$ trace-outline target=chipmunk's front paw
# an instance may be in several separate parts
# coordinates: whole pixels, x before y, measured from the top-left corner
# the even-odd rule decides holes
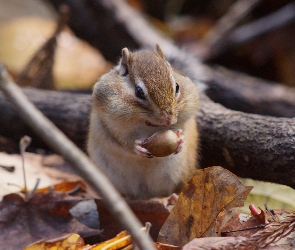
[[[181,152],[186,143],[185,140],[183,133],[183,131],[184,130],[180,129],[175,132],[178,137],[178,146],[175,152],[173,153],[176,154],[177,154]]]
[[[154,157],[147,149],[143,147],[144,141],[140,140],[136,140],[135,142],[134,149],[135,153],[141,156],[141,157],[148,158],[152,158]]]

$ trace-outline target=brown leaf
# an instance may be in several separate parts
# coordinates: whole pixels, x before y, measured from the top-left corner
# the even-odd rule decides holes
[[[252,187],[244,187],[235,175],[229,171],[220,167],[211,167],[203,170],[198,170],[191,179],[185,186],[176,204],[159,233],[158,240],[160,242],[178,246],[183,246],[194,238],[209,236],[214,236],[216,231],[215,226],[216,222],[216,218],[222,209],[224,208],[228,210],[236,206],[242,206],[243,202],[246,198]]]
[[[155,240],[162,226],[167,218],[169,214],[169,210],[161,203],[156,201],[144,200],[127,200],[128,204],[138,218],[143,224],[146,222],[150,222],[152,225],[150,232],[151,237]],[[100,227],[103,231],[100,236],[101,236],[101,240],[107,240],[114,236],[123,230],[115,218],[110,214],[109,209],[106,208],[101,200],[95,200],[99,214],[100,222]]]
[[[248,237],[252,235],[260,230],[264,228],[264,226],[259,219],[253,216],[248,218],[247,220],[243,220],[241,219],[241,215],[240,213],[236,213],[225,225],[221,230],[221,236],[231,237],[239,237],[243,236],[244,237]]]
[[[55,238],[70,233],[79,233],[82,237],[91,235],[98,234],[99,230],[90,229],[73,218],[68,210],[81,200],[74,197],[69,196],[63,193],[50,193],[46,194],[40,193],[36,193],[29,201],[25,201],[20,195],[14,194],[6,195],[0,204],[0,241],[2,246],[8,246],[12,249],[21,249],[33,242],[47,238]]]

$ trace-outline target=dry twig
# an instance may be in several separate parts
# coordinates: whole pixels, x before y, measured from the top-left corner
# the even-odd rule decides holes
[[[200,55],[202,60],[208,60],[208,59],[216,56],[219,52],[219,51],[223,49],[224,41],[228,35],[241,20],[262,0],[238,0],[232,5],[228,11],[224,16],[220,18],[216,25],[210,30],[200,42],[200,45],[204,45],[204,53]]]
[[[224,45],[223,51],[230,47],[238,45],[249,41],[254,39],[259,36],[263,35],[284,26],[289,24],[295,21],[295,3],[293,2],[268,15],[250,23],[242,26],[236,29],[230,34],[226,40],[225,47]]]

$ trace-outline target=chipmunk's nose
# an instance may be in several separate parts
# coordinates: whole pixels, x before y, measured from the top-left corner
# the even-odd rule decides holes
[[[171,111],[164,111],[159,119],[159,124],[163,126],[167,126],[175,124],[177,121],[177,116]]]
[[[172,125],[176,123],[176,119],[164,118],[166,119],[159,119],[157,122],[158,125],[161,126],[167,126]]]

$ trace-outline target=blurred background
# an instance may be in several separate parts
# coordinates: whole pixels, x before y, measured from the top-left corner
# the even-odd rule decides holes
[[[200,44],[214,41],[210,35],[224,15],[229,15],[232,7],[239,2],[244,1],[222,0],[199,1],[191,0],[130,0],[126,1],[147,16],[151,23],[178,44],[190,50],[208,63],[220,65],[255,76],[293,86],[295,82],[295,2],[284,0],[253,1],[251,9],[240,4],[240,11],[244,16],[237,21],[233,20],[234,29],[220,40],[218,46],[222,45],[216,52],[205,56],[200,48]],[[16,77],[20,74],[33,55],[54,32],[58,15],[56,9],[58,2],[66,2],[68,1],[32,0],[12,0],[8,1],[0,0],[0,60],[7,64],[9,71]],[[57,47],[53,72],[54,88],[61,89],[89,89],[100,75],[108,71],[115,60],[108,61],[103,58],[111,59],[104,53],[103,57],[98,50],[76,37],[69,27],[62,31],[58,37]],[[107,43],[111,43],[110,38],[101,36],[100,39],[105,39]],[[123,40],[122,40],[122,47],[129,45]]]

